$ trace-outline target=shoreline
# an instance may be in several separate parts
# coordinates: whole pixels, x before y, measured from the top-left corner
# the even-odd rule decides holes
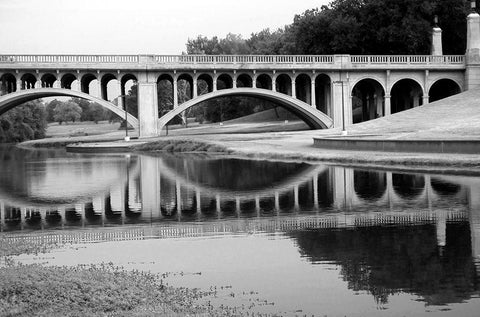
[[[106,140],[98,136],[94,139],[78,137],[74,139],[56,138],[46,140],[39,140],[24,142],[16,145],[23,148],[37,149],[44,147],[63,147],[70,144],[69,151],[95,153],[108,153],[109,147],[117,152],[133,152],[147,154],[162,152],[225,154],[231,156],[255,159],[265,159],[308,162],[357,167],[388,169],[411,171],[433,171],[452,174],[471,174],[480,175],[480,154],[420,153],[372,151],[341,150],[323,149],[314,146],[313,138],[327,135],[314,131],[309,131],[245,134],[204,134],[180,136],[165,136],[141,139],[134,141],[127,142],[123,140]]]

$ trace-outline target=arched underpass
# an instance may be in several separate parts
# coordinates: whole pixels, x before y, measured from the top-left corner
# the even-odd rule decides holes
[[[158,131],[161,131],[166,124],[175,117],[188,109],[206,101],[221,97],[246,96],[251,97],[255,97],[268,100],[276,103],[292,112],[305,122],[311,129],[325,129],[333,126],[333,122],[331,118],[322,112],[302,101],[281,93],[270,91],[265,89],[249,88],[236,88],[234,89],[225,89],[219,90],[199,96],[180,105],[163,116],[158,121]]]
[[[21,91],[0,96],[0,115],[15,107],[32,100],[48,97],[76,97],[92,101],[113,112],[122,118],[125,118],[125,111],[108,101],[94,97],[88,94],[68,89],[54,88],[41,88],[39,89],[21,90]],[[130,114],[127,114],[127,122],[137,130],[139,126],[139,120]]]

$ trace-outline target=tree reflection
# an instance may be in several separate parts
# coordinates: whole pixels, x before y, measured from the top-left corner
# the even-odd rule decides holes
[[[350,229],[330,229],[308,230],[291,233],[292,237],[297,241],[300,253],[314,263],[323,262],[333,262],[341,266],[341,273],[349,288],[355,291],[369,291],[378,303],[386,304],[390,295],[402,292],[408,292],[420,296],[429,305],[441,305],[460,302],[480,294],[477,274],[472,257],[469,222],[448,222],[447,226],[445,247],[438,247],[435,224],[428,223],[414,226],[378,226]]]

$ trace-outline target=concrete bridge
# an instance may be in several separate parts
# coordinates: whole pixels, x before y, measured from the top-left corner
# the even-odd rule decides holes
[[[273,101],[295,113],[312,128],[344,127],[350,124],[385,116],[449,96],[470,89],[480,87],[480,15],[473,12],[467,16],[467,49],[465,55],[442,55],[441,31],[437,26],[432,29],[432,55],[357,56],[353,55],[177,55],[0,55],[0,95],[0,112],[10,109],[25,100],[48,95],[74,96],[92,100],[88,95],[95,84],[102,100],[101,105],[109,109],[118,108],[117,114],[122,115],[122,98],[125,94],[127,82],[137,82],[139,136],[145,137],[158,135],[165,124],[175,115],[209,99],[231,96],[250,96]],[[159,90],[172,99],[171,105],[160,104],[161,108],[171,107],[171,112],[159,119]],[[109,96],[107,86],[117,85],[118,96]],[[105,102],[118,98],[118,106],[110,105]],[[23,93],[24,99],[18,97],[22,90],[30,90]],[[84,94],[73,93],[72,87]]]

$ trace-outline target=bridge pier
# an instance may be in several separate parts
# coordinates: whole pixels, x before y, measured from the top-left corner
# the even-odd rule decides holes
[[[158,133],[157,129],[158,111],[157,87],[155,82],[139,81],[137,89],[138,89],[138,108],[139,130],[139,135],[141,138],[145,137],[149,137],[156,136]],[[174,96],[177,96],[176,104],[178,105],[178,95],[175,93],[177,89],[174,89]],[[176,82],[174,80],[174,85]]]

